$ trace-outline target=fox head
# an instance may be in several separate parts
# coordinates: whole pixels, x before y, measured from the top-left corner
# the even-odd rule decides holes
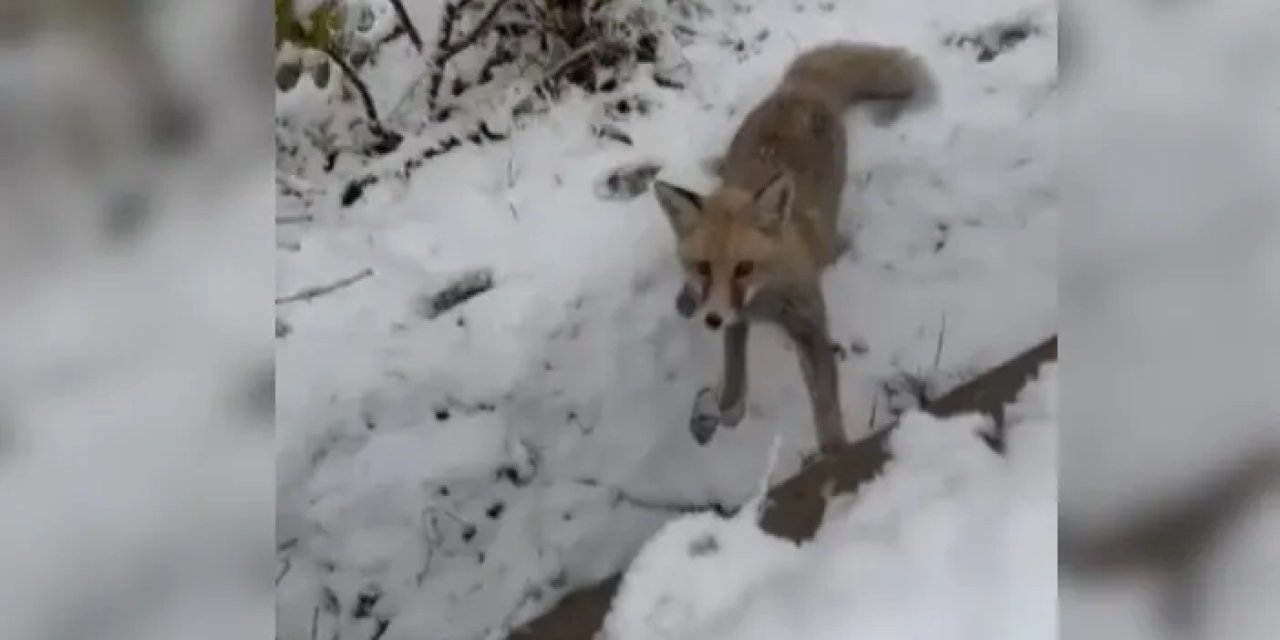
[[[697,316],[712,330],[742,321],[741,311],[764,286],[773,279],[784,266],[782,234],[792,214],[795,186],[790,176],[783,172],[755,193],[731,187],[724,187],[706,197],[662,181],[654,181],[654,193],[676,236],[678,257],[687,281],[677,301],[677,310],[686,317]]]

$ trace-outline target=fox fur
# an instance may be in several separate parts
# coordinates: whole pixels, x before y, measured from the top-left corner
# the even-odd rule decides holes
[[[760,321],[778,323],[795,344],[810,400],[820,449],[828,452],[846,443],[838,389],[838,374],[827,323],[826,303],[820,282],[823,271],[846,249],[848,242],[836,229],[847,168],[847,142],[843,114],[850,106],[865,100],[891,101],[900,105],[929,99],[933,84],[922,61],[902,48],[839,41],[804,51],[790,64],[777,87],[749,112],[736,132],[718,168],[719,185],[705,196],[660,180],[654,183],[654,193],[675,234],[677,256],[685,274],[685,283],[676,303],[681,316],[699,318],[710,330],[724,330],[724,370],[717,392],[721,424],[735,427],[744,416],[747,385],[746,350],[749,323]]]

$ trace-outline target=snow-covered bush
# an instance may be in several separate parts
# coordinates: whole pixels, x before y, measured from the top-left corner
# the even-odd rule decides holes
[[[277,136],[288,174],[307,174],[308,163],[294,156],[312,146],[332,169],[335,153],[353,151],[362,156],[381,156],[397,148],[405,133],[416,135],[463,117],[501,122],[488,128],[504,128],[511,119],[543,111],[569,85],[588,92],[613,90],[646,64],[665,82],[680,84],[666,54],[672,47],[671,15],[665,0],[425,0],[329,0],[306,3],[276,0],[277,89],[283,94],[277,114]],[[384,58],[398,59],[385,65]]]

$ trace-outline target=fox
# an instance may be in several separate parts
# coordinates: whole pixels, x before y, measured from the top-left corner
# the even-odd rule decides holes
[[[723,331],[723,371],[714,392],[720,423],[732,429],[744,418],[748,383],[746,355],[750,324],[765,322],[778,325],[793,342],[810,401],[819,453],[830,454],[848,443],[843,425],[837,366],[827,318],[827,304],[820,281],[824,273],[850,246],[850,239],[836,228],[847,171],[847,136],[843,116],[855,104],[871,100],[895,109],[879,113],[881,122],[889,122],[910,103],[929,104],[935,87],[925,62],[905,48],[839,41],[804,50],[788,65],[779,83],[745,116],[716,165],[718,185],[704,195],[657,178],[651,189],[675,236],[675,254],[685,278],[675,302],[678,314],[688,319],[698,318],[711,331]],[[695,439],[708,440],[693,426]]]

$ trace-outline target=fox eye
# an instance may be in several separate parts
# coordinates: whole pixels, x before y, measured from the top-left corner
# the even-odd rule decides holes
[[[711,274],[711,267],[710,262],[706,261],[697,261],[695,264],[695,268],[699,274],[704,277],[709,277]]]
[[[735,267],[734,274],[736,278],[744,278],[749,276],[754,270],[754,262],[750,261],[740,261]]]

